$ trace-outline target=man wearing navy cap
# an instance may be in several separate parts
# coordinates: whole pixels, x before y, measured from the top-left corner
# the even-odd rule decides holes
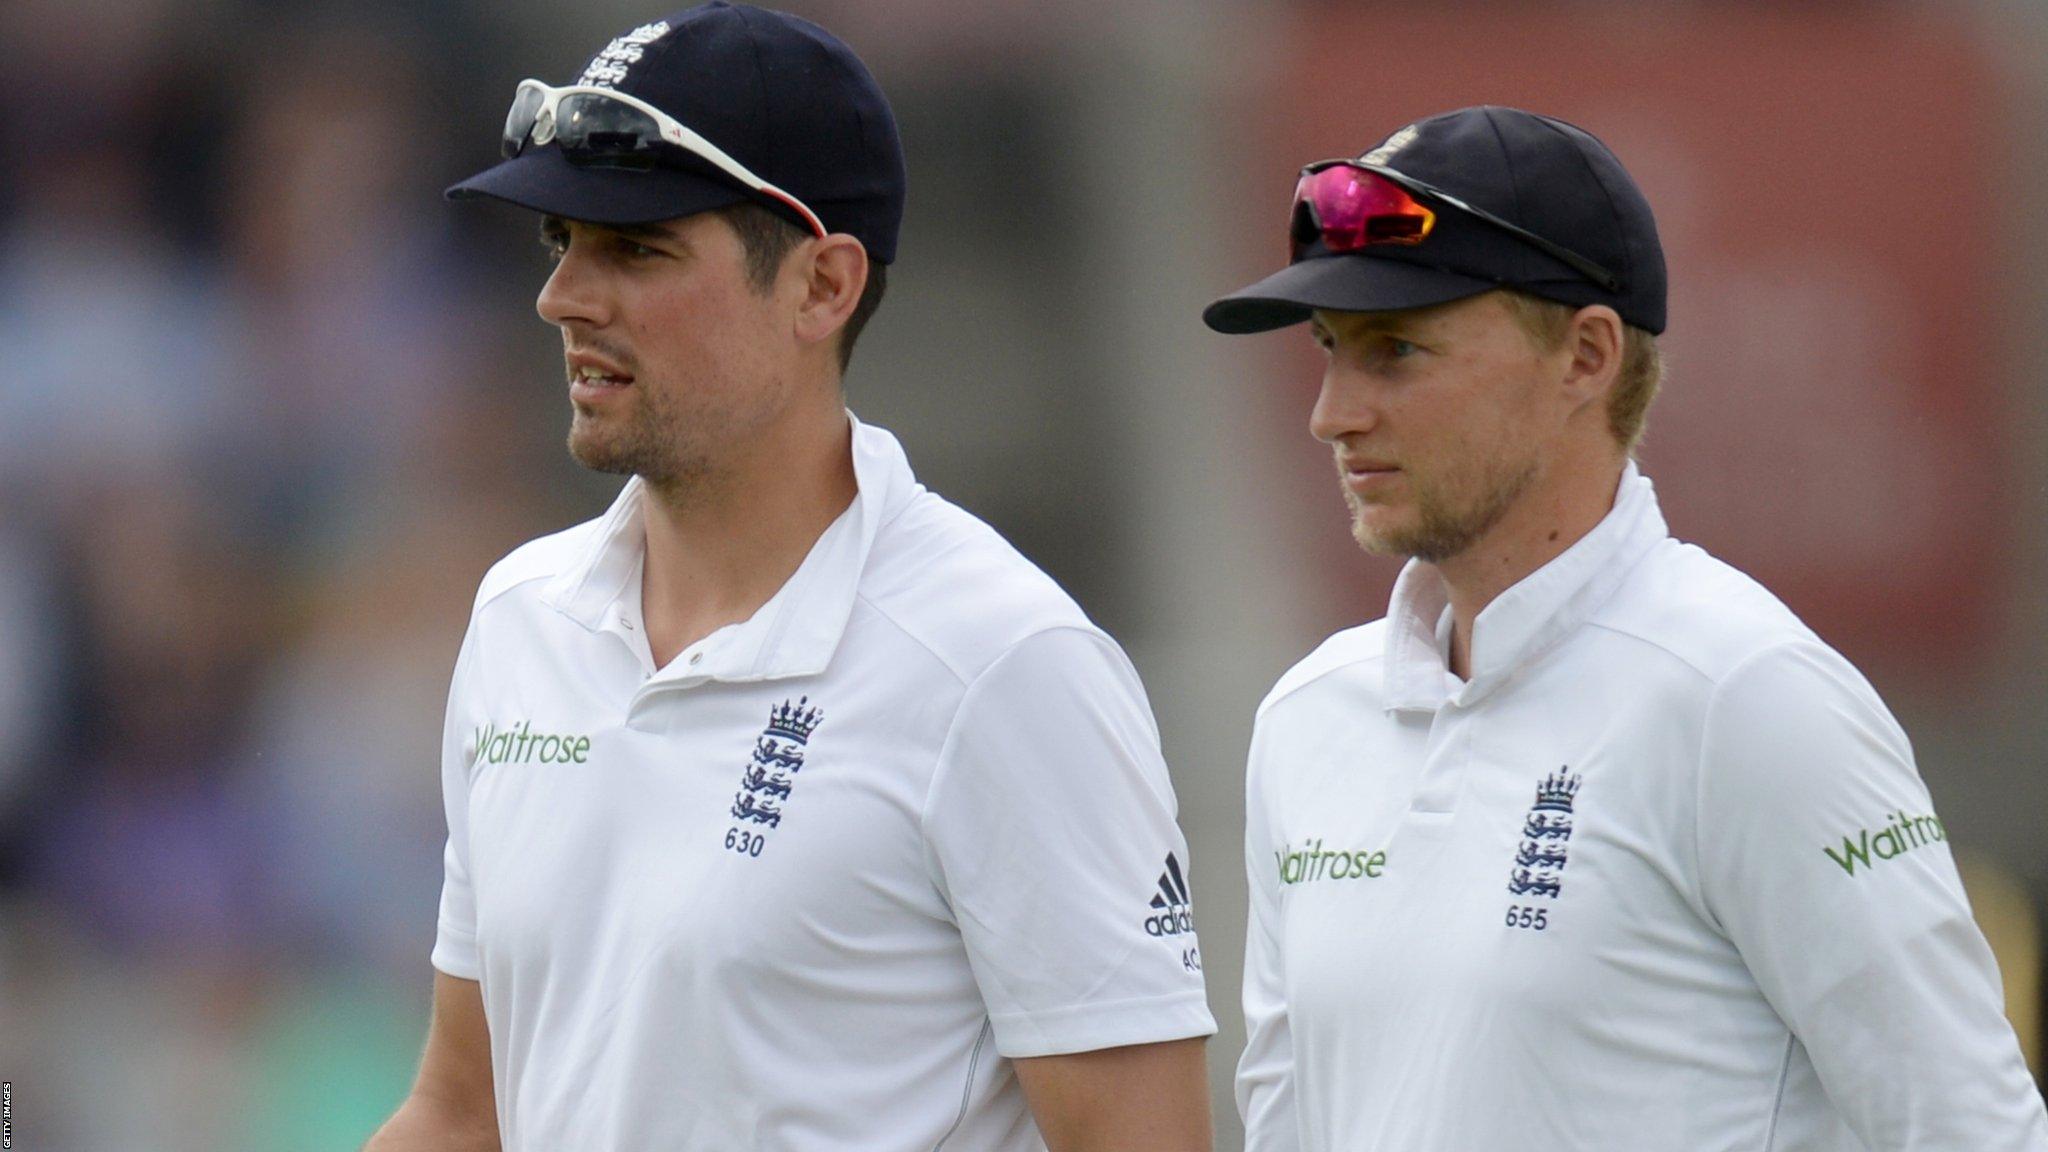
[[[1665,266],[1648,203],[1611,151],[1579,127],[1512,109],[1482,106],[1419,120],[1358,157],[1308,165],[1295,188],[1290,266],[1209,306],[1203,319],[1226,334],[1307,324],[1328,358],[1309,429],[1331,449],[1356,539],[1369,551],[1407,557],[1385,619],[1338,633],[1283,677],[1259,708],[1249,763],[1247,848],[1251,898],[1244,997],[1249,1035],[1236,1090],[1253,1152],[1466,1152],[1501,1149],[1655,1152],[2048,1152],[2048,1118],[2001,1009],[2001,986],[1904,733],[1858,672],[1753,580],[1668,535],[1651,484],[1631,459],[1661,372],[1654,337],[1665,329]]]
[[[504,162],[450,190],[536,209],[556,263],[537,308],[562,334],[572,418],[568,449],[585,466],[631,477],[603,517],[516,549],[484,578],[452,681],[442,757],[448,838],[432,1024],[418,1082],[371,1149],[683,1150],[1208,1149],[1202,1038],[1211,1033],[1174,798],[1144,693],[1126,656],[1048,579],[986,526],[918,485],[896,440],[846,412],[840,378],[895,252],[906,178],[894,118],[874,79],[847,47],[811,23],[749,7],[712,2],[614,39],[571,86],[520,83],[504,129]]]

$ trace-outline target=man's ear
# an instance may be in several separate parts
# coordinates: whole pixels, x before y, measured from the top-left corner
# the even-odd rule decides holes
[[[1575,411],[1587,405],[1603,405],[1615,386],[1622,365],[1625,331],[1623,322],[1613,309],[1604,305],[1589,305],[1578,310],[1569,323],[1564,349],[1569,355],[1562,383]]]
[[[840,331],[857,306],[866,285],[869,270],[868,257],[863,245],[851,235],[835,232],[810,244],[807,257],[800,261],[799,268],[803,281],[795,319],[797,337],[806,344],[830,340]]]

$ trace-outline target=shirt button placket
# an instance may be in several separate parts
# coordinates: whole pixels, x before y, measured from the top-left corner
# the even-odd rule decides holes
[[[1447,814],[1453,811],[1464,775],[1462,768],[1468,756],[1470,743],[1466,719],[1454,705],[1446,704],[1438,710],[1433,720],[1424,763],[1410,807],[1411,812],[1417,814]]]

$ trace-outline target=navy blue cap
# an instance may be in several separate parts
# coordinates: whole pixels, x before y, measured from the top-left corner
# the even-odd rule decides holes
[[[576,84],[597,84],[637,97],[691,128],[762,179],[803,201],[831,232],[845,232],[861,240],[871,258],[886,264],[894,260],[907,182],[899,135],[892,111],[875,79],[851,49],[816,24],[782,13],[713,0],[625,33],[594,57]],[[555,143],[535,146],[446,190],[449,198],[489,197],[569,219],[604,224],[649,224],[751,200],[801,225],[801,216],[771,197],[756,195],[695,156],[664,148],[659,165],[645,170],[571,165]]]
[[[1212,303],[1202,316],[1215,331],[1233,334],[1265,331],[1305,321],[1313,310],[1350,311],[1396,310],[1445,303],[1504,286],[1573,306],[1608,304],[1629,324],[1657,334],[1665,329],[1667,280],[1662,250],[1648,201],[1612,152],[1590,132],[1556,119],[1506,107],[1482,106],[1441,114],[1404,127],[1359,158],[1449,194],[1582,256],[1620,277],[1619,289],[1610,290],[1536,247],[1481,219],[1437,203],[1438,223],[1425,240],[1413,246],[1380,245],[1340,254],[1313,243],[1289,267]]]

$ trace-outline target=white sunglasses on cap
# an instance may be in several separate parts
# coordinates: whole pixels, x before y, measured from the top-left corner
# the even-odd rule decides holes
[[[556,88],[531,78],[519,83],[504,128],[500,153],[509,160],[521,154],[529,142],[537,147],[554,141],[573,165],[646,169],[655,166],[658,145],[675,146],[705,161],[747,189],[779,201],[798,213],[819,238],[828,234],[820,219],[802,201],[759,177],[702,136],[644,100],[607,88],[585,85]]]

